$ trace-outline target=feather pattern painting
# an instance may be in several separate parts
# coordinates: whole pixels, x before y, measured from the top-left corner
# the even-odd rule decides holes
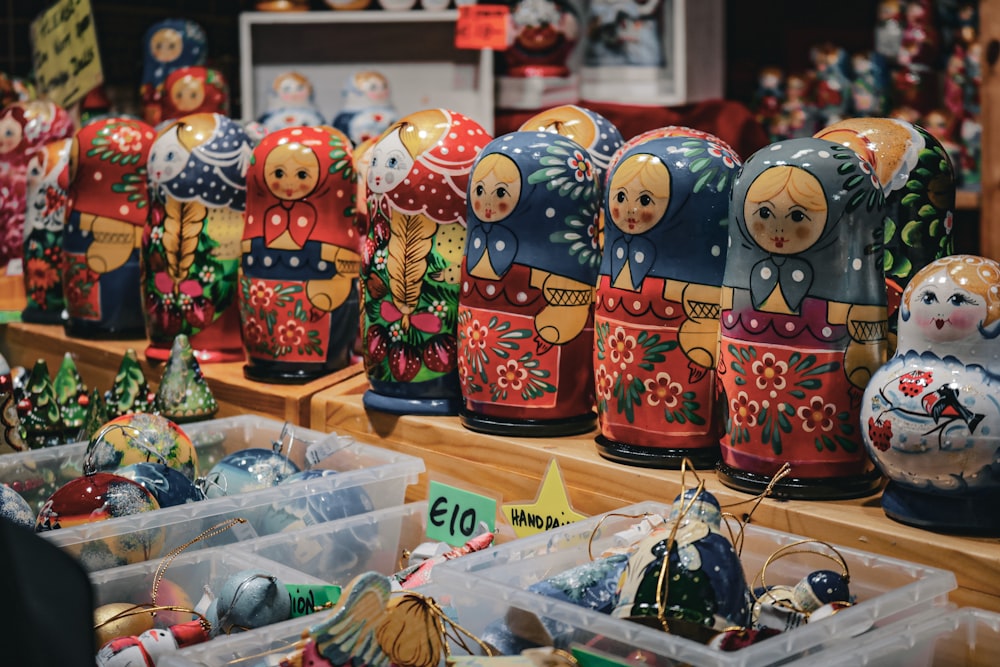
[[[409,327],[409,317],[415,310],[420,297],[427,268],[427,258],[433,246],[437,223],[422,214],[408,215],[394,211],[390,223],[391,235],[388,246],[387,269],[391,279],[390,287],[396,306],[403,315],[401,325],[405,331]]]

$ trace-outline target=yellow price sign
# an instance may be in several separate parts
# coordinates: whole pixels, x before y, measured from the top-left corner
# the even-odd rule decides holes
[[[55,4],[40,14],[31,24],[32,57],[37,85],[41,95],[66,108],[81,99],[104,80],[90,0],[60,0]]]

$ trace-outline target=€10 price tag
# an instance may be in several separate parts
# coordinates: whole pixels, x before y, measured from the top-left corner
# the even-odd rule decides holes
[[[480,522],[485,523],[490,532],[495,530],[497,503],[495,499],[431,480],[429,484],[428,503],[427,537],[433,540],[444,542],[452,546],[462,546],[478,532]]]
[[[458,8],[459,15],[456,24],[455,47],[459,49],[490,49],[500,51],[506,50],[508,46],[508,28],[510,9],[504,5],[478,5],[463,5]]]

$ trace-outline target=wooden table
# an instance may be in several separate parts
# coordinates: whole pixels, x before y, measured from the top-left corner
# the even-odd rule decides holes
[[[680,472],[619,465],[600,457],[593,442],[594,433],[575,437],[530,439],[479,434],[462,427],[457,417],[398,417],[364,409],[361,394],[368,387],[365,375],[359,375],[317,393],[313,398],[311,428],[322,431],[335,431],[424,459],[427,471],[419,484],[410,487],[408,501],[426,498],[428,476],[441,475],[438,479],[502,497],[503,503],[534,499],[550,459],[557,459],[574,509],[591,516],[645,500],[671,502],[681,488]],[[1000,611],[1000,539],[965,538],[938,534],[902,525],[884,516],[878,495],[863,499],[844,501],[788,501],[766,500],[753,512],[752,523],[854,548],[954,571],[960,587],[950,597],[956,604]],[[750,510],[750,496],[724,487],[713,472],[699,471],[709,490],[716,495],[725,509],[738,515]]]
[[[144,357],[147,340],[91,340],[67,337],[62,326],[19,323],[0,325],[0,349],[12,367],[20,365],[30,370],[38,358],[46,359],[51,375],[55,375],[66,351],[72,353],[81,376],[88,387],[106,390],[111,387],[123,356],[129,348],[135,349],[148,383],[153,390],[159,384],[163,363],[150,364]],[[220,407],[217,417],[254,413],[299,425],[307,425],[310,418],[310,402],[313,394],[362,373],[362,366],[357,364],[305,384],[295,385],[268,384],[251,381],[243,377],[243,362],[201,364],[202,371]]]

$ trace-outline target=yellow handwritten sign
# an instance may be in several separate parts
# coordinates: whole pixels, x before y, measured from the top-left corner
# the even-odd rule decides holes
[[[524,537],[538,533],[586,518],[586,516],[577,512],[571,507],[565,485],[556,459],[551,459],[535,501],[528,503],[513,503],[501,505],[502,512],[518,537]]]
[[[103,74],[90,0],[59,0],[55,5],[40,14],[31,24],[32,55],[38,88],[41,95],[62,106],[66,107],[83,98],[89,91],[104,82]]]

